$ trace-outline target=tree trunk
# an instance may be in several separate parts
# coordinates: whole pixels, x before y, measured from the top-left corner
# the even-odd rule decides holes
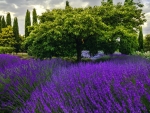
[[[81,57],[82,45],[82,40],[78,39],[76,39],[76,45],[77,57],[77,62],[80,62],[81,61]]]

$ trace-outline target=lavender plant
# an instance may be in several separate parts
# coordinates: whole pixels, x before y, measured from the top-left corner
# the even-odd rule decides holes
[[[23,107],[18,108],[13,112],[26,113],[73,113],[84,113],[88,112],[93,113],[111,112],[122,113],[142,113],[142,112],[146,113],[150,112],[150,62],[147,60],[140,57],[132,56],[122,56],[124,57],[115,58],[110,61],[95,64],[91,63],[81,63],[77,65],[72,65],[69,67],[63,67],[53,73],[52,76],[51,81],[48,81],[44,84],[42,84],[33,91],[29,99],[25,102]]]
[[[63,67],[70,65],[69,63],[60,59],[45,60],[43,61],[31,59],[29,60],[22,60],[18,58],[17,59],[18,62],[17,62],[13,64],[11,63],[6,67],[8,68],[0,72],[0,108],[4,109],[2,110],[4,111],[11,112],[17,108],[18,107],[22,106],[25,101],[29,98],[32,91],[34,91],[34,89],[40,85],[45,83],[46,81],[50,81],[51,79],[51,74],[57,69],[59,69],[59,66],[65,66]],[[13,62],[13,58],[15,58],[17,57],[7,56],[12,58],[12,60]],[[6,61],[7,63],[7,59],[5,59]],[[0,62],[4,62],[2,61],[0,61]],[[8,61],[10,60],[9,58]]]

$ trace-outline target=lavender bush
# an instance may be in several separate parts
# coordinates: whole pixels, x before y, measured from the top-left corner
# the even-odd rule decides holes
[[[38,86],[32,93],[29,100],[25,101],[23,106],[14,110],[14,113],[73,113],[107,113],[111,112],[120,113],[146,113],[150,112],[150,62],[147,60],[137,56],[127,56],[119,56],[115,57],[110,61],[95,64],[91,63],[80,63],[76,65],[72,65],[69,67],[62,67],[53,73],[52,72],[51,81],[46,81],[46,83]]]
[[[0,55],[0,62],[1,64],[4,63],[3,58],[1,62],[1,56],[2,58],[6,57],[5,62],[5,64],[8,64],[5,69],[3,68],[4,66],[2,65],[3,70],[0,70],[0,111],[11,112],[17,108],[18,107],[22,106],[25,101],[29,98],[32,91],[34,91],[34,89],[40,85],[45,83],[46,81],[50,81],[51,79],[51,74],[62,66],[65,67],[71,64],[67,62],[60,59],[45,60],[43,61],[31,59],[29,60],[22,60],[17,57],[14,56]],[[15,61],[16,63],[13,62]],[[8,57],[8,61],[7,59]]]

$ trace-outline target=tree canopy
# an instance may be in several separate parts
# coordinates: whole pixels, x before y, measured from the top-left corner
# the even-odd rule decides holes
[[[73,56],[75,53],[77,56],[77,60],[80,61],[81,59],[81,51],[87,48],[91,48],[90,51],[102,49],[107,54],[112,54],[116,49],[120,49],[121,52],[125,54],[129,54],[133,51],[137,49],[138,43],[137,36],[137,31],[139,30],[139,26],[143,24],[146,20],[145,21],[144,13],[142,13],[142,7],[139,3],[130,5],[123,5],[119,3],[117,5],[113,5],[108,2],[102,2],[101,6],[88,7],[84,8],[73,8],[69,6],[64,9],[53,9],[52,11],[48,10],[39,17],[40,23],[39,25],[35,25],[29,36],[25,41],[25,44],[28,49],[28,53],[32,54],[32,56],[39,58],[44,58],[54,56],[69,56],[67,55]],[[120,37],[120,42],[116,40]],[[90,42],[95,43],[94,45],[91,45]]]

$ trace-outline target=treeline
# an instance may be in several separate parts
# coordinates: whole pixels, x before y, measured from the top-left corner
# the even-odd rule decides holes
[[[59,57],[64,56],[71,56],[76,55],[79,62],[81,59],[81,50],[89,50],[92,55],[96,54],[98,50],[103,50],[105,54],[113,54],[116,50],[124,54],[130,54],[137,50],[143,50],[143,38],[141,32],[142,28],[141,27],[146,20],[144,14],[142,11],[143,4],[139,3],[134,3],[133,0],[125,0],[124,4],[119,3],[114,5],[112,0],[108,0],[107,2],[102,1],[101,6],[97,6],[91,7],[91,6],[84,8],[74,8],[70,6],[67,0],[66,3],[65,9],[58,9],[48,10],[42,14],[39,18],[40,23],[38,25],[34,25],[30,34],[26,39],[24,43],[26,47],[28,54],[29,54],[37,58],[50,58],[53,56]]]
[[[13,24],[12,23],[11,14],[8,12],[6,16],[7,17],[1,16],[0,17],[0,53],[8,53],[17,52],[15,53],[21,52],[25,52],[25,50],[23,46],[22,47],[23,40],[24,42],[25,37],[29,36],[29,28],[31,25],[30,14],[29,10],[27,10],[25,18],[25,36],[21,36],[19,33],[19,28],[18,21],[17,17],[14,17]],[[33,12],[33,21],[32,25],[36,24],[37,22],[37,17],[36,10],[34,7]]]
[[[10,14],[6,17],[6,23],[4,17],[1,17],[1,34],[5,37],[0,39],[5,39],[6,35],[4,34],[9,31],[9,36],[7,36],[7,40],[10,44],[6,43],[1,46],[10,46],[15,48],[15,52],[23,51],[28,52],[28,54],[34,57],[43,59],[44,58],[50,58],[53,56],[59,57],[66,56],[72,56],[76,55],[79,62],[81,59],[81,50],[89,50],[92,55],[96,54],[98,50],[103,50],[105,54],[113,54],[116,50],[124,54],[131,54],[135,51],[139,51],[150,50],[147,45],[149,44],[146,37],[144,41],[143,39],[142,26],[146,21],[144,13],[142,12],[143,4],[139,3],[134,3],[133,0],[125,0],[123,4],[119,3],[114,5],[112,0],[108,0],[107,2],[102,1],[101,6],[95,6],[93,7],[89,6],[85,8],[74,8],[70,6],[68,0],[66,3],[65,9],[58,9],[48,10],[42,13],[42,15],[37,18],[36,10],[34,8],[32,12],[33,17],[31,22],[30,12],[28,9],[25,16],[25,33],[24,37],[17,34],[19,34],[17,22],[11,28],[11,22],[9,22]],[[9,37],[14,37],[12,41],[9,41]]]

